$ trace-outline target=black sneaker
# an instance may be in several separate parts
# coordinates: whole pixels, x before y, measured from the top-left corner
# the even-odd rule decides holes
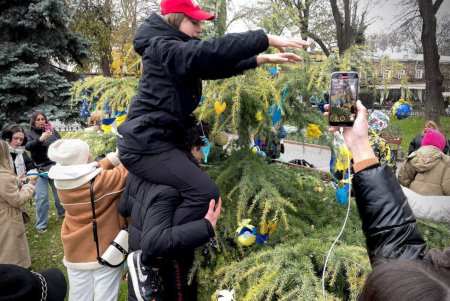
[[[142,265],[141,261],[141,257],[142,251],[140,250],[131,253],[128,255],[127,262],[129,270],[129,274],[131,277],[133,287],[136,297],[140,301],[163,301],[162,290],[162,284],[159,273],[153,269]]]

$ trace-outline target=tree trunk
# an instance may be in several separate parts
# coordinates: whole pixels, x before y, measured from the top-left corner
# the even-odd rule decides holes
[[[351,45],[351,32],[352,34],[351,25],[351,17],[350,0],[343,0],[344,4],[344,19],[338,7],[337,0],[330,0],[332,11],[336,26],[336,33],[337,33],[336,37],[340,55],[346,51]]]
[[[436,38],[436,17],[435,15],[439,8],[439,7],[443,0],[437,0],[433,6],[433,0],[418,0],[420,14],[423,21],[421,38],[423,47],[424,62],[425,68],[425,80],[426,84],[425,97],[425,118],[428,120],[433,120],[438,123],[440,116],[443,111],[443,104],[444,106],[442,91],[443,77],[440,70],[439,65],[440,56],[439,56]]]
[[[102,55],[101,58],[101,66],[102,75],[107,77],[111,77],[112,73],[111,75],[110,65],[111,61],[108,55]]]

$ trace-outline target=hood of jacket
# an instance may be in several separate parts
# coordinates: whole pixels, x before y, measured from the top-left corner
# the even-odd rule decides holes
[[[150,44],[150,40],[154,37],[162,37],[167,36],[179,39],[183,41],[187,41],[195,38],[189,36],[166,22],[162,17],[155,13],[152,13],[139,28],[135,36],[134,43],[134,48],[137,53],[142,57],[145,51],[145,50]]]
[[[442,151],[437,148],[433,146],[423,146],[416,151],[409,155],[408,158],[411,158],[411,164],[417,171],[421,173],[426,172],[434,168],[437,164],[441,163],[445,155]]]

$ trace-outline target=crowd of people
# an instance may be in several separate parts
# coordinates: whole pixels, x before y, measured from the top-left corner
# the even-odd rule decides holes
[[[112,245],[117,249],[120,258],[128,253],[128,300],[197,300],[197,282],[189,280],[194,261],[194,250],[214,238],[222,204],[218,187],[199,167],[207,139],[204,127],[191,115],[199,104],[202,92],[201,79],[219,79],[236,75],[264,64],[298,63],[302,59],[294,53],[285,52],[285,48],[303,48],[307,42],[267,34],[262,30],[231,34],[202,41],[198,38],[202,30],[202,22],[215,17],[190,0],[162,0],[160,14],[154,13],[138,28],[133,47],[142,58],[143,70],[136,97],[131,101],[126,121],[117,128],[117,149],[96,162],[87,143],[78,139],[62,139],[42,111],[31,114],[29,130],[13,122],[4,126],[0,143],[0,221],[4,225],[0,231],[0,274],[9,276],[0,279],[0,300],[52,300],[59,301],[65,298],[68,289],[68,300],[117,300],[125,259],[114,264],[103,257]],[[364,106],[358,100],[355,126],[343,129],[343,138],[353,156],[353,188],[373,270],[368,277],[361,294],[361,300],[445,300],[450,298],[450,249],[426,251],[426,244],[400,184],[424,195],[450,195],[450,157],[444,154],[447,140],[436,128],[427,128],[420,140],[420,146],[412,151],[400,168],[397,181],[387,142],[383,141],[381,133],[389,121],[382,115],[371,115],[368,122]],[[63,263],[67,270],[68,285],[59,270],[33,271],[24,225],[27,215],[24,205],[34,196],[36,211],[36,231],[43,234],[48,228],[49,190],[51,190],[58,218],[62,219],[61,236],[64,252]],[[126,228],[129,234],[126,251],[115,239]],[[263,54],[270,46],[279,49],[279,53]]]

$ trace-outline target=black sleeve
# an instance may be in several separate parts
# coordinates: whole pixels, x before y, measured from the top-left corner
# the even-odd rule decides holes
[[[42,142],[40,141],[38,136],[31,133],[27,133],[27,144],[25,145],[25,149],[31,152],[32,152],[41,147],[42,146]]]
[[[204,218],[181,225],[173,226],[172,223],[173,217],[178,206],[181,202],[181,196],[177,190],[171,189],[167,189],[158,195],[148,210],[145,215],[144,222],[141,234],[141,241],[140,246],[142,251],[145,252],[150,256],[163,257],[170,256],[192,250],[208,241],[212,237],[214,237],[214,230],[209,221]]]
[[[267,36],[263,30],[243,32],[224,35],[223,37],[209,39],[204,41],[194,39],[186,42],[170,39],[163,39],[155,40],[155,46],[158,59],[165,70],[167,74],[171,74],[176,80],[181,81],[186,77],[192,76],[197,78],[210,79],[224,78],[239,74],[248,69],[256,67],[256,55],[266,50],[269,45]]]
[[[355,175],[353,180],[355,195],[360,217],[362,221],[362,228],[366,238],[366,243],[369,256],[372,264],[375,264],[378,259],[422,259],[426,245],[424,240],[417,226],[415,218],[406,198],[392,170],[387,165],[377,166],[363,170]]]
[[[25,151],[23,154],[23,155],[25,166],[27,171],[31,170],[32,169],[36,168],[34,163]]]

